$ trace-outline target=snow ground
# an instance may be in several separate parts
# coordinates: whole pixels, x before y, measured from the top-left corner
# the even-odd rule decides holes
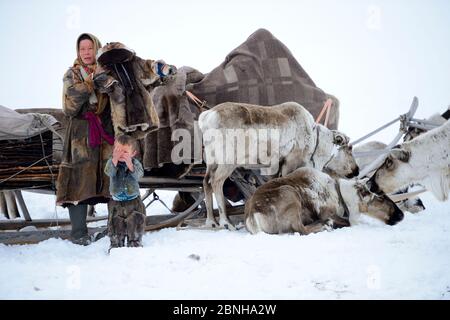
[[[427,209],[423,212],[415,215],[407,213],[404,220],[396,226],[387,226],[369,218],[362,218],[360,224],[352,227],[305,236],[293,235],[251,235],[243,229],[236,232],[223,231],[166,229],[144,235],[144,248],[122,248],[113,250],[110,255],[106,254],[110,242],[106,237],[87,247],[74,245],[66,240],[52,239],[34,245],[12,246],[0,245],[0,299],[365,299],[450,299],[450,202],[442,203],[435,201],[429,193],[421,196]],[[26,193],[25,198],[32,203],[30,210],[33,218],[45,218],[54,216],[53,197]],[[173,192],[160,193],[170,207]],[[64,218],[65,211],[58,208],[60,218]]]

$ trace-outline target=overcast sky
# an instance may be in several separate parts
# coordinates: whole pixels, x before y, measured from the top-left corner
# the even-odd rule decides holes
[[[327,92],[337,96],[341,103],[340,128],[354,139],[407,111],[414,95],[419,97],[418,117],[424,117],[445,110],[450,103],[450,0],[399,0],[379,1],[375,0],[255,1],[184,1],[180,0],[148,1],[62,1],[0,0],[0,38],[2,42],[0,54],[0,104],[12,108],[35,107],[61,107],[62,76],[76,56],[74,43],[81,32],[94,33],[102,42],[119,41],[132,48],[143,58],[162,59],[179,67],[186,65],[207,73],[223,61],[227,53],[239,45],[258,28],[266,28],[287,46],[318,86]],[[398,126],[378,136],[386,141],[395,135]]]

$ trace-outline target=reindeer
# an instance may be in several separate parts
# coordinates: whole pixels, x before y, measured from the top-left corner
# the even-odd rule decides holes
[[[260,168],[263,174],[269,174],[273,177],[286,175],[298,168],[304,166],[313,167],[321,170],[326,167],[337,175],[351,177],[358,175],[359,170],[352,155],[351,149],[348,145],[349,139],[346,135],[336,130],[331,130],[314,122],[312,115],[303,107],[294,101],[268,107],[239,103],[226,102],[218,105],[211,109],[200,114],[199,119],[199,126],[202,131],[207,168],[203,184],[206,198],[207,218],[205,223],[207,227],[219,227],[213,215],[212,200],[212,193],[215,193],[219,209],[219,226],[224,228],[235,229],[226,216],[225,199],[223,193],[223,184],[236,168]],[[218,161],[217,155],[223,153],[224,145],[221,141],[212,141],[211,132],[220,133],[220,136],[226,138],[230,131],[235,129],[243,130],[244,141],[236,148],[231,151],[233,161],[227,163]],[[272,134],[263,137],[246,133],[258,130],[271,130]],[[267,148],[267,159],[262,159],[261,153],[255,151]],[[244,148],[239,157],[234,155],[240,152],[239,147]],[[245,146],[253,146],[252,150],[247,150]]]
[[[421,199],[417,197],[409,198],[401,200],[398,204],[401,209],[414,213],[420,212],[425,209]],[[372,141],[354,148],[353,149],[354,155],[358,153],[376,150],[387,150],[387,145],[381,142],[376,141]],[[437,126],[445,124],[450,117],[450,106],[443,114],[436,113],[424,120],[426,123]],[[402,142],[408,142],[428,131],[424,128],[420,128],[412,126],[407,130]],[[356,157],[357,163],[360,168],[363,168],[375,161],[376,156],[370,156]],[[403,198],[401,195],[410,192],[410,188],[418,184],[411,184],[398,189],[391,194]],[[394,148],[401,148],[401,146],[397,146]],[[381,161],[378,165],[382,165]],[[385,162],[385,159],[381,160]]]
[[[325,173],[312,168],[300,168],[290,174],[280,178],[274,179],[259,187],[245,205],[245,222],[247,230],[253,234],[260,232],[272,234],[277,234],[298,232],[302,235],[338,228],[350,226],[356,222],[360,214],[365,214],[376,218],[390,225],[394,225],[403,219],[403,213],[390,198],[385,195],[378,195],[369,191],[368,187],[363,183],[355,180],[339,179],[334,179]]]
[[[381,165],[375,172],[369,182],[371,186],[371,191],[376,192],[383,192],[390,193],[410,184],[415,183],[421,184],[435,196],[439,201],[447,201],[450,188],[450,120],[447,120],[443,125],[424,133],[410,141],[406,142],[391,150],[389,154]]]
[[[417,213],[426,209],[422,201],[419,197],[412,197],[410,198],[401,200],[397,204],[402,211],[407,211],[413,213]],[[353,147],[353,154],[356,155],[359,153],[381,150],[385,150],[387,148],[387,144],[377,141],[372,141]],[[372,155],[363,156],[359,157],[355,156],[356,164],[357,162],[358,167],[362,169],[377,159],[377,155],[374,154]],[[404,194],[408,193],[413,185],[409,185],[394,192],[396,195],[400,194]]]

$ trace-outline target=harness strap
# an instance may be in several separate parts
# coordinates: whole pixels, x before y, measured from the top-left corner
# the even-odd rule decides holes
[[[349,218],[349,210],[343,198],[340,187],[338,179],[336,179],[335,182],[335,188],[337,192],[339,199],[340,203],[344,208],[344,218]]]
[[[317,150],[319,143],[319,130],[317,125],[316,124],[314,128],[316,131],[316,142],[314,150],[310,158],[310,160],[313,164],[313,168],[316,168],[315,162],[313,157],[314,157],[315,154]]]
[[[316,120],[316,123],[320,123],[325,112],[326,110],[326,113],[324,125],[325,126],[327,127],[329,118],[330,111],[333,104],[333,100],[330,98],[328,98],[325,102],[323,107],[322,108],[320,113]]]
[[[201,100],[191,92],[187,90],[185,90],[186,95],[194,102],[201,111],[204,111],[204,109],[209,109],[205,100]]]

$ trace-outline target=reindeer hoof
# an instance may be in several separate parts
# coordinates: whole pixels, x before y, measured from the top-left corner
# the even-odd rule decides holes
[[[324,230],[328,231],[332,231],[334,228],[334,221],[332,219],[328,219],[324,224]]]
[[[237,230],[235,226],[230,222],[226,222],[224,223],[220,223],[220,226],[225,229],[232,231],[236,231]]]
[[[206,219],[204,227],[207,228],[211,229],[215,229],[219,228],[219,226],[215,221],[207,220]]]

